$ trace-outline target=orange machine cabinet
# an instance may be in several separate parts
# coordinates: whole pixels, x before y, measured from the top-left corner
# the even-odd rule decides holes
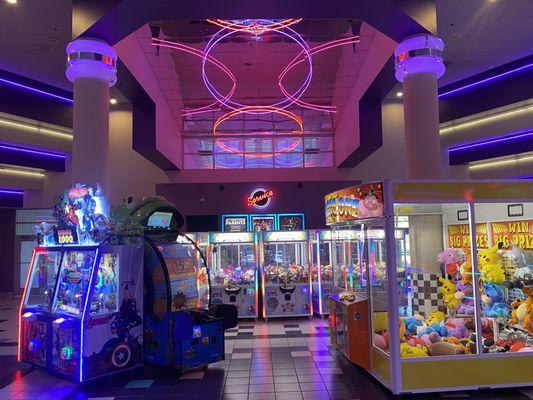
[[[370,371],[370,353],[368,307],[368,300],[349,292],[343,292],[330,296],[330,333],[332,345],[346,356],[353,363]]]

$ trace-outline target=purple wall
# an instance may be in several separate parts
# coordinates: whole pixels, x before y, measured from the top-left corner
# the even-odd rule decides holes
[[[305,214],[307,229],[325,228],[324,206],[323,201],[324,195],[338,189],[358,184],[360,181],[304,181],[302,182],[244,183],[223,184],[219,183],[193,184],[158,184],[155,192],[173,202],[184,216],[191,215],[205,215],[243,213],[273,213],[300,212]],[[273,200],[267,209],[259,210],[247,206],[246,199],[252,190],[259,186],[273,190],[274,194]]]

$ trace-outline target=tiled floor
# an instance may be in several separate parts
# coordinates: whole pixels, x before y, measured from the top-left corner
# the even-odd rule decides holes
[[[329,332],[326,320],[317,319],[277,320],[257,323],[242,321],[237,328],[226,332],[226,360],[212,365],[205,371],[192,372],[179,377],[173,371],[147,366],[133,372],[82,385],[51,375],[40,369],[34,369],[27,366],[19,367],[16,361],[17,301],[0,297],[0,400],[82,400],[143,399],[210,400],[305,400],[309,399],[326,400],[343,400],[354,399],[383,400],[394,398],[372,378],[352,365],[329,345]],[[401,397],[421,400],[438,398],[503,399],[533,399],[533,390],[492,390],[485,391],[409,396]]]

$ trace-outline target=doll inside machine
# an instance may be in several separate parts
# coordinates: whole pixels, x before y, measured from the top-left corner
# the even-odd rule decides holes
[[[430,204],[396,207],[396,215],[402,215],[403,224],[408,233],[407,237],[410,254],[408,259],[397,259],[400,315],[399,321],[400,355],[404,358],[477,354],[479,349],[484,353],[513,353],[533,351],[533,204],[484,203],[474,205],[475,221],[471,221],[468,204]],[[373,341],[375,346],[389,352],[388,327],[374,325]],[[473,260],[477,261],[478,274],[473,272]],[[476,251],[473,255],[472,239],[476,241]],[[480,305],[480,312],[476,314],[476,299]],[[478,330],[481,330],[481,342],[478,347]],[[471,232],[471,226],[475,227],[475,232]],[[520,208],[513,213],[513,207]]]

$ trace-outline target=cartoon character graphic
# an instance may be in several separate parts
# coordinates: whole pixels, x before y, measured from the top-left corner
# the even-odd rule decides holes
[[[383,215],[383,205],[376,195],[372,187],[363,199],[359,203],[358,210],[358,214],[360,218],[374,217],[378,217]]]

